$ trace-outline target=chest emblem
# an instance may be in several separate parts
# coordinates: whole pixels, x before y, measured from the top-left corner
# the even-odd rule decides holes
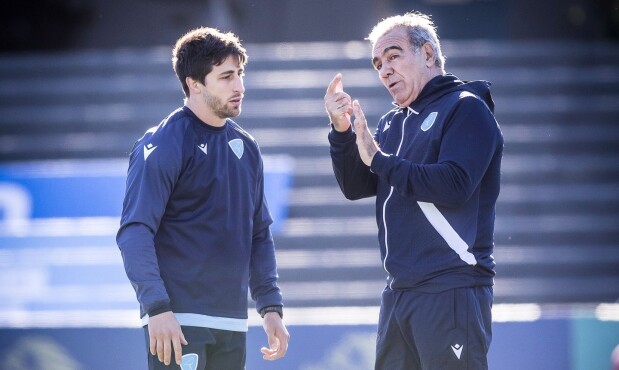
[[[204,154],[207,154],[207,144],[205,143],[201,144],[199,144],[198,147]]]
[[[438,112],[433,112],[429,114],[423,122],[420,128],[421,128],[422,131],[428,131],[433,125],[436,119]]]
[[[243,156],[244,150],[244,145],[242,140],[240,139],[234,139],[228,142],[229,145],[232,150],[239,160]]]

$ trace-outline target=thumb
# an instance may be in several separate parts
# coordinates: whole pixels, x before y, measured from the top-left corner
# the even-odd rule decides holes
[[[327,89],[327,93],[335,93],[342,92],[343,90],[342,77],[341,73],[337,73],[336,75],[329,84]]]
[[[269,336],[268,340],[270,349],[275,350],[277,350],[279,347],[279,339],[274,335],[269,335]]]

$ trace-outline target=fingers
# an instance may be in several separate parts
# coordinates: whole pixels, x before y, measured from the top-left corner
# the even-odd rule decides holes
[[[173,350],[176,364],[180,365],[182,361],[182,345],[187,345],[188,343],[184,337],[185,336],[181,333],[179,337],[173,338],[161,338],[157,340],[151,339],[150,342],[150,351],[152,355],[156,355],[158,357],[159,361],[169,365],[171,361],[172,351]]]
[[[355,117],[354,122],[353,121],[355,131],[360,139],[364,141],[371,138],[371,133],[370,133],[364,113],[358,101],[359,100],[354,100],[352,105],[353,113]]]
[[[343,92],[342,76],[339,72],[332,80],[329,84],[327,89],[327,93],[330,94],[338,93],[339,92]]]
[[[153,356],[157,355],[157,343],[156,338],[153,337],[153,335],[149,335],[149,344],[150,352]]]
[[[290,336],[281,319],[278,315],[274,313],[270,316],[271,313],[267,313],[265,317],[264,328],[267,335],[267,339],[269,344],[269,348],[263,347],[261,351],[265,360],[276,360],[282,357],[286,354],[290,337]]]
[[[275,355],[275,359],[281,358],[282,357],[286,354],[288,346],[289,339],[289,335],[286,333],[281,333],[283,334],[281,339],[278,339],[277,351],[276,351]]]
[[[325,107],[331,123],[333,123],[336,130],[342,132],[347,130],[351,126],[350,117],[353,111],[352,106],[352,99],[343,89],[342,76],[339,72],[329,84],[327,88],[327,91],[324,97]]]
[[[282,357],[286,354],[288,346],[288,342],[289,341],[277,338],[273,337],[273,338],[269,340],[269,348],[264,347],[260,349],[263,354],[263,359],[268,360],[276,360]]]
[[[172,351],[171,340],[168,339],[163,341],[163,360],[164,364],[169,365],[171,360],[171,353]],[[161,354],[160,356],[160,362],[161,360]]]
[[[184,336],[182,339],[182,333],[181,336],[174,338],[172,342],[175,356],[175,360],[176,364],[180,365],[182,361],[182,353],[181,340],[185,341],[184,340]],[[186,340],[185,343],[183,344],[186,344]],[[166,364],[168,364],[167,361]]]
[[[356,99],[353,103],[353,112],[355,116],[354,127],[357,138],[357,144],[361,160],[368,166],[371,166],[372,160],[375,155],[379,150],[378,146],[375,141],[368,127],[364,113],[358,101]]]
[[[354,100],[352,104],[352,110],[355,117],[355,124],[358,120],[360,124],[365,124],[363,125],[367,126],[367,121],[363,111],[358,101],[359,100]]]
[[[270,337],[269,340],[269,348],[263,347],[262,346],[261,351],[263,354],[263,359],[268,360],[275,360],[280,357],[275,357],[277,354],[279,348],[279,344],[277,341],[273,341]]]
[[[174,360],[179,366],[182,361],[182,345],[187,345],[188,343],[177,320],[172,312],[165,312],[149,318],[148,333],[149,331],[149,348],[150,352],[153,356],[157,356],[158,360],[166,365],[170,365],[172,358],[172,352],[174,352]]]

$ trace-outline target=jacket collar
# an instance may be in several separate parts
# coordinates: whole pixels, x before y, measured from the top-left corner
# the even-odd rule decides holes
[[[408,110],[407,114],[418,114],[429,104],[449,93],[456,91],[468,91],[478,96],[484,100],[493,111],[494,106],[489,89],[490,83],[486,81],[480,81],[464,82],[452,74],[449,73],[437,76],[430,80],[424,87],[415,101],[414,101],[407,107],[400,107],[395,102],[391,103],[397,107],[395,109],[402,112]]]

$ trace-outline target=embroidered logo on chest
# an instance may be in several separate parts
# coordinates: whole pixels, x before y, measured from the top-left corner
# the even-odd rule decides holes
[[[244,145],[242,140],[240,139],[234,139],[228,142],[229,145],[232,150],[239,160],[243,156],[244,150]]]
[[[434,125],[438,112],[433,112],[429,114],[423,122],[420,128],[421,128],[421,130],[425,132],[427,131]]]
[[[201,143],[203,144],[199,144],[198,147],[204,154],[207,154],[207,143]]]

